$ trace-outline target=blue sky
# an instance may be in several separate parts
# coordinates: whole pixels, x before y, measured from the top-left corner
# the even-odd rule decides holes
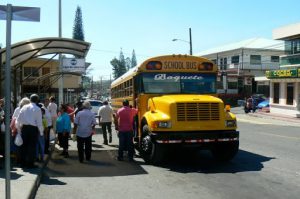
[[[181,41],[172,42],[172,39],[176,38],[189,41],[189,28],[192,29],[193,52],[195,53],[219,46],[255,37],[272,38],[272,30],[279,27],[300,22],[299,5],[299,0],[191,0],[77,0],[62,0],[62,37],[71,38],[75,15],[76,7],[80,6],[82,10],[85,40],[91,43],[91,48],[88,54],[86,61],[91,63],[92,72],[90,74],[96,80],[102,78],[108,80],[112,71],[110,61],[115,57],[119,57],[121,47],[125,56],[131,57],[132,50],[135,49],[138,63],[150,57],[165,54],[189,54],[189,44]],[[22,22],[14,21],[12,25],[12,43],[34,38],[58,36],[58,0],[9,0],[0,2],[1,5],[11,4],[15,6],[41,7],[41,19],[40,23],[32,22]],[[5,48],[5,21],[0,21],[0,42]]]

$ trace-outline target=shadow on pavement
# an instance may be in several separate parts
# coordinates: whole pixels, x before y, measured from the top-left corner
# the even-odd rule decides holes
[[[20,172],[15,169],[19,167],[19,164],[13,159],[11,159],[11,167],[10,176],[11,180],[15,180],[20,178],[21,177],[25,175],[21,174],[20,173]],[[37,168],[31,169],[22,168],[23,172],[25,172],[37,175],[40,173],[43,166],[42,163],[36,163],[34,164],[38,167]],[[4,159],[0,159],[0,178],[6,179],[5,178],[5,172]]]
[[[92,144],[92,147],[97,149],[101,149],[104,148],[103,145],[97,144]]]
[[[60,151],[53,151],[53,152],[47,166],[44,170],[44,176],[49,177],[66,177],[92,177],[115,176],[123,176],[134,175],[147,174],[147,172],[138,164],[134,162],[123,161],[121,162],[115,159],[117,151],[113,150],[105,150],[101,151],[97,150],[92,152],[92,161],[84,161],[83,163],[79,163],[77,151],[69,151],[70,158],[65,158],[59,155]]]
[[[41,184],[48,185],[66,185],[66,183],[61,181],[57,179],[53,179],[48,176],[43,176],[41,183]]]
[[[263,163],[269,161],[275,158],[268,157],[257,154],[242,150],[241,149],[233,160],[224,163],[216,161],[208,151],[200,151],[193,153],[180,153],[175,156],[170,157],[167,162],[162,164],[161,167],[166,168],[172,171],[182,173],[198,172],[201,173],[235,173],[253,171],[260,171],[264,168]]]

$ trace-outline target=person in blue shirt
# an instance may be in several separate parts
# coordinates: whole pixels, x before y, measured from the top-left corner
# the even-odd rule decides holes
[[[62,155],[66,158],[70,157],[69,156],[68,151],[68,145],[69,147],[68,140],[71,129],[71,122],[69,114],[67,112],[67,106],[64,104],[63,103],[60,107],[60,114],[56,121],[56,130],[58,137],[59,144],[62,149],[63,147],[63,152],[60,154]]]

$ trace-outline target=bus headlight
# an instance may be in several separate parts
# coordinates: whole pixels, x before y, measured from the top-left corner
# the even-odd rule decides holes
[[[228,127],[236,127],[236,120],[226,120],[225,122],[225,126]]]
[[[156,121],[158,122],[154,122],[154,126],[152,127],[157,128],[171,128],[171,122],[169,121]]]

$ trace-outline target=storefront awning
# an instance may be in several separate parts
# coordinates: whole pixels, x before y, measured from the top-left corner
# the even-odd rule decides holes
[[[264,76],[259,76],[261,77],[257,77],[253,78],[256,79],[254,80],[258,82],[265,81],[270,81],[270,79],[268,79],[268,78]]]

